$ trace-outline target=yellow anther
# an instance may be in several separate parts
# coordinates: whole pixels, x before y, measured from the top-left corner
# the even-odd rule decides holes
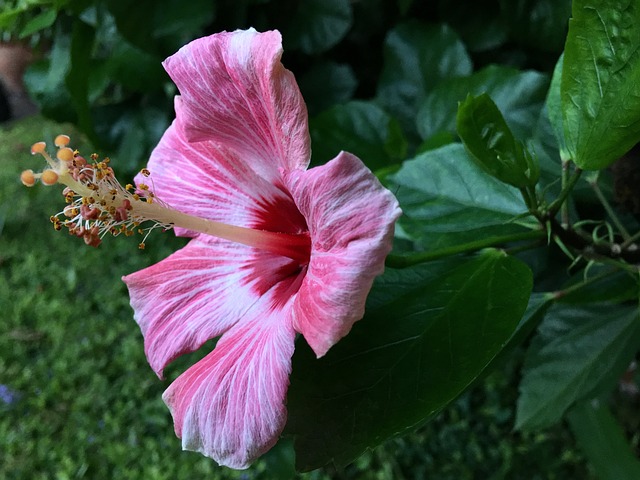
[[[44,171],[43,171],[40,178],[42,183],[45,185],[50,186],[56,184],[58,181],[59,176],[58,175],[54,170],[48,169]]]
[[[61,134],[56,137],[54,142],[55,146],[60,147],[66,147],[70,142],[70,137],[66,135]]]
[[[44,142],[36,142],[38,143],[34,143],[31,147],[31,152],[33,155],[38,154],[42,154],[46,152],[46,143]]]
[[[30,187],[34,186],[36,182],[36,180],[34,172],[30,169],[23,171],[20,176],[21,181],[25,186]]]
[[[133,189],[133,185],[131,184],[126,184],[125,189],[126,190],[128,191]]]
[[[137,185],[140,190],[146,191],[149,190],[149,186],[145,184],[141,183]]]
[[[72,161],[74,157],[74,151],[67,147],[63,147],[65,148],[60,148],[57,153],[57,158],[60,160],[67,162]]]
[[[140,250],[144,250],[145,249],[145,245],[144,243],[140,243],[138,246],[138,247]]]
[[[71,205],[67,205],[63,210],[63,214],[67,217],[71,218],[76,216],[79,212],[78,209]]]

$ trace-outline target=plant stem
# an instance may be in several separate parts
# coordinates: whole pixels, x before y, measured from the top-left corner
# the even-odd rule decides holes
[[[624,241],[621,245],[622,248],[625,249],[635,242],[640,239],[640,232],[637,232]]]
[[[619,219],[615,212],[606,198],[602,192],[597,182],[597,179],[593,180],[594,181],[589,181],[589,185],[591,186],[595,193],[611,220],[618,230],[622,236],[625,242],[629,240],[631,236],[626,229]]]
[[[557,300],[583,288],[590,285],[598,282],[620,271],[619,269],[615,268],[613,269],[607,270],[584,280],[583,281],[569,286],[561,290],[553,291],[553,298]]]
[[[462,244],[431,251],[415,253],[408,255],[389,255],[386,260],[386,266],[393,268],[405,268],[414,265],[427,262],[462,253],[467,253],[477,251],[485,248],[494,247],[508,243],[536,239],[545,239],[547,234],[545,230],[533,230],[529,231],[485,238],[478,240]]]
[[[564,228],[568,228],[570,223],[569,210],[568,204],[565,200],[562,204],[560,209],[561,223]],[[562,191],[564,191],[569,179],[569,173],[570,161],[562,161]]]
[[[570,163],[566,161],[563,165],[562,185],[562,189],[559,196],[551,204],[548,208],[548,216],[551,217],[555,216],[559,209],[564,205],[567,198],[578,181],[582,173],[582,169],[576,168],[572,176],[568,178],[568,168],[565,168],[565,164]],[[565,226],[568,226],[568,213],[565,213],[567,222]]]

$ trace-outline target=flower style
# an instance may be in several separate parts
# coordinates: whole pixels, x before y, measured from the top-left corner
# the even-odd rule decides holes
[[[63,212],[70,220],[53,222],[56,229],[65,226],[95,246],[105,232],[130,234],[143,219],[150,219],[191,239],[186,246],[157,264],[122,278],[128,286],[135,318],[143,333],[148,361],[160,378],[166,365],[179,356],[197,349],[210,339],[220,337],[213,351],[174,380],[164,394],[184,449],[199,451],[226,466],[242,469],[274,445],[286,421],[285,401],[296,334],[301,333],[319,358],[364,315],[364,303],[375,276],[382,274],[385,256],[390,252],[395,221],[401,213],[395,198],[355,156],[343,152],[324,166],[308,169],[310,150],[306,108],[292,73],[281,65],[282,46],[279,31],[260,33],[252,30],[225,32],[191,42],[163,63],[181,93],[175,100],[176,118],[154,151],[148,165],[136,179],[137,191],[112,184],[112,170],[101,161],[90,168],[67,148],[68,138],[62,138],[58,164],[47,156],[56,176],[40,174],[43,183],[65,182],[67,202],[73,204]],[[27,170],[23,183],[34,184],[36,175]],[[41,154],[45,146],[36,143],[35,151]]]

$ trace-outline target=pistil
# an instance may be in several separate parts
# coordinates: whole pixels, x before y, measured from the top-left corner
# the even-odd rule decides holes
[[[164,230],[178,227],[253,247],[293,259],[303,265],[309,262],[311,243],[308,233],[294,234],[267,231],[230,225],[182,213],[157,198],[147,184],[139,183],[136,190],[132,185],[122,186],[116,178],[107,158],[99,161],[97,155],[91,155],[91,163],[69,148],[69,137],[60,134],[54,142],[59,149],[55,159],[48,155],[44,141],[32,145],[32,153],[42,155],[51,167],[38,174],[26,169],[21,175],[22,183],[32,187],[38,179],[45,185],[61,184],[66,186],[63,192],[67,205],[62,211],[51,217],[54,228],[60,230],[65,227],[74,235],[83,238],[87,245],[98,246],[106,234],[131,236],[136,233],[145,235],[139,246],[144,249],[146,237],[153,229],[160,228]],[[145,169],[141,173],[147,178],[151,173]],[[143,226],[143,222],[151,222],[151,226]]]

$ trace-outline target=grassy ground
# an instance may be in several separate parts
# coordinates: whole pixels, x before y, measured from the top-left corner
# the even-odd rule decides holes
[[[250,470],[241,472],[217,468],[212,460],[191,452],[182,452],[174,434],[170,415],[161,400],[162,391],[198,354],[180,361],[168,371],[168,380],[158,381],[144,358],[141,334],[135,324],[121,276],[154,263],[182,245],[172,234],[152,234],[144,251],[139,251],[135,239],[107,238],[98,249],[85,247],[82,241],[52,229],[48,217],[62,208],[63,200],[58,187],[23,188],[17,177],[24,168],[40,169],[42,165],[28,154],[30,144],[41,139],[49,140],[66,130],[37,118],[0,132],[0,355],[0,478],[7,479],[234,479],[259,479],[292,478],[291,461],[293,455],[290,442],[282,442]],[[545,479],[590,478],[589,472],[564,428],[526,437],[512,432],[513,406],[516,392],[507,366],[414,434],[390,441],[341,470],[329,468],[298,477],[308,479],[501,479]],[[120,159],[113,159],[116,170]]]

